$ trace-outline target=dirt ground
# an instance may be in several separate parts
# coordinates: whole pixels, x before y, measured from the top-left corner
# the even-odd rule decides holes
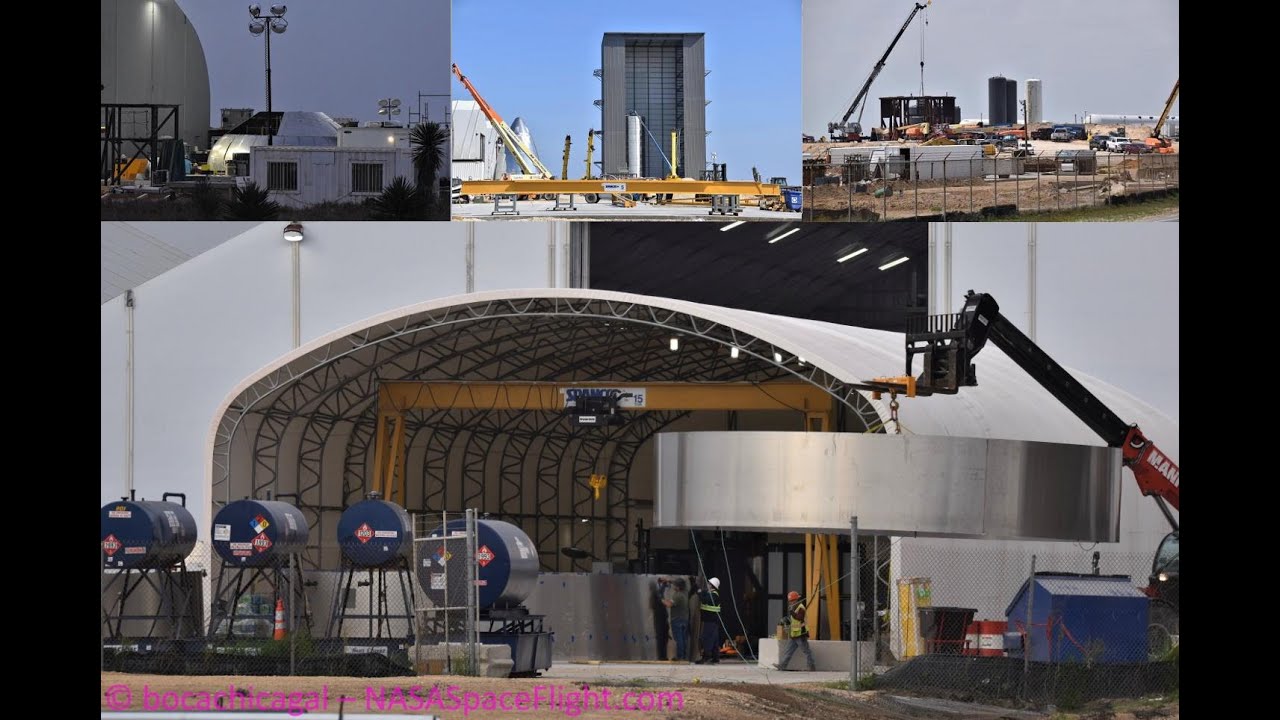
[[[374,713],[488,719],[517,717],[539,720],[568,717],[605,718],[628,710],[582,707],[576,712],[567,706],[549,707],[546,698],[551,686],[558,693],[583,692],[583,686],[553,679],[510,679],[439,676],[367,679],[343,677],[192,677],[103,673],[101,677],[102,709],[156,710],[169,692],[169,702],[175,703],[181,693],[228,693],[229,686],[251,694],[268,693],[295,694],[296,707],[336,714],[342,697],[355,699],[342,704],[346,715]],[[696,681],[667,687],[640,681],[610,685],[585,682],[586,690],[602,695],[606,688],[614,705],[624,693],[644,694],[644,703],[655,699],[655,693],[679,693],[683,705],[643,711],[646,716],[676,720],[755,720],[759,718],[877,720],[924,720],[929,717],[968,720],[1178,720],[1177,702],[1104,703],[1072,713],[1046,713],[900,696],[877,691],[851,692],[817,683],[779,684],[747,683],[701,683]],[[540,685],[544,705],[533,710],[484,709],[484,693],[533,693]],[[453,708],[449,689],[466,704],[467,693],[473,693],[478,709]],[[423,706],[438,686],[440,703]],[[393,702],[397,687],[404,693],[404,705]],[[319,706],[322,691],[327,693],[328,707]],[[190,695],[187,703],[199,703],[199,695]],[[388,704],[378,707],[377,698]]]

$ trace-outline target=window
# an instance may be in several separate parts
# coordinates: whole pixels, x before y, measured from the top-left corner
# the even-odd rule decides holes
[[[279,191],[296,192],[298,188],[298,164],[295,160],[290,162],[268,162],[267,190],[272,191]]]
[[[353,163],[351,165],[351,181],[352,193],[380,193],[383,189],[383,165],[379,163]]]

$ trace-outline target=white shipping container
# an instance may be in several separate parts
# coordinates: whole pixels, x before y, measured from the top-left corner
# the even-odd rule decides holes
[[[397,177],[414,178],[411,151],[405,148],[336,148],[256,146],[251,149],[250,176],[259,187],[269,189],[272,199],[286,207],[302,207],[327,202],[360,202],[369,197],[375,197]]]

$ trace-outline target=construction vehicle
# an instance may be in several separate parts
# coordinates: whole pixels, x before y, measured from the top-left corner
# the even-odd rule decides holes
[[[839,122],[828,123],[828,131],[832,142],[847,141],[860,141],[862,134],[861,121],[867,95],[874,81],[883,69],[890,54],[916,15],[922,10],[926,9],[927,5],[916,3],[913,9],[872,71]],[[850,118],[855,111],[859,112],[857,121],[850,123]],[[921,63],[923,69],[923,59]]]
[[[535,153],[521,141],[507,123],[500,117],[496,111],[483,97],[455,63],[451,70],[472,96],[484,115],[497,130],[505,146],[514,158],[524,174],[519,179],[550,179],[554,176],[537,157]]]
[[[1166,154],[1173,152],[1172,144],[1169,139],[1163,136],[1163,129],[1179,92],[1180,80],[1176,80],[1170,95],[1159,118],[1151,132],[1151,136],[1145,140],[1146,144],[1151,147],[1153,151]]]
[[[1170,509],[1179,510],[1179,467],[1154,445],[1135,424],[1126,423],[998,311],[999,306],[992,296],[969,291],[960,313],[913,318],[906,335],[906,376],[901,378],[877,378],[877,382],[900,382],[908,395],[956,394],[960,388],[978,385],[973,359],[989,340],[1111,446],[1122,450],[1123,464],[1131,470],[1143,495],[1152,497],[1172,528],[1159,545],[1144,592],[1151,598],[1150,621],[1153,647],[1163,639],[1164,647],[1177,643],[1179,603],[1178,520]],[[912,360],[917,355],[923,355],[922,374],[912,378]]]

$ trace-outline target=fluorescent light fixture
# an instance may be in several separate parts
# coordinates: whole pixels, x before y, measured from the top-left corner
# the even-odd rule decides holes
[[[731,358],[736,359],[739,357],[739,348],[736,346],[732,346],[730,352]]]
[[[806,362],[805,358],[801,357],[798,357],[798,363],[803,366]]]
[[[740,220],[727,224],[720,228],[720,231],[724,232],[735,228],[746,223]]]
[[[775,351],[774,355],[774,359],[776,363],[781,363],[782,361],[782,357],[781,353]]]
[[[868,248],[864,247],[855,250],[851,250],[836,259],[838,263],[843,263],[864,253],[868,252]]]
[[[907,262],[910,258],[906,256],[902,256],[902,257],[889,261],[879,266],[879,270],[883,271]]]
[[[669,346],[670,350],[674,352],[679,350],[679,338],[675,337],[671,337],[669,342]]]
[[[769,240],[768,243],[771,244],[775,243],[793,234],[800,232],[801,228],[796,227]]]

